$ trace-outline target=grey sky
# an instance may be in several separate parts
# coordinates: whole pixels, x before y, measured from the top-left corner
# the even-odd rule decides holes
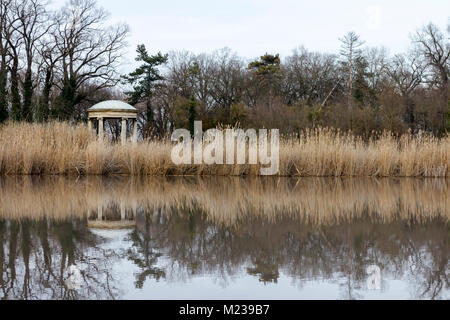
[[[339,38],[351,29],[358,33],[368,46],[385,46],[393,53],[406,51],[410,44],[409,35],[422,25],[432,21],[444,30],[450,18],[450,0],[415,1],[411,0],[380,1],[333,1],[317,0],[311,1],[295,0],[164,0],[160,1],[146,0],[98,0],[99,4],[111,12],[111,21],[116,22],[120,21],[128,23],[131,27],[130,48],[130,57],[134,56],[136,44],[145,43],[151,53],[158,51],[167,52],[171,50],[187,50],[195,52],[210,52],[227,46],[243,57],[250,58],[259,56],[265,53],[279,53],[283,56],[289,55],[294,48],[303,45],[310,50],[325,52],[339,52]],[[65,0],[54,0],[55,5],[63,4]]]

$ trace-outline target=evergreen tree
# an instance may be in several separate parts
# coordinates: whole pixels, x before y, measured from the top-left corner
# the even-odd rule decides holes
[[[76,79],[72,78],[64,79],[62,88],[56,102],[56,108],[52,112],[52,116],[61,119],[66,120],[70,119],[73,115],[75,110],[75,106],[79,103],[84,100],[85,96],[77,91]]]
[[[138,45],[137,50],[137,56],[135,60],[143,63],[134,71],[124,77],[127,83],[131,84],[134,90],[126,92],[130,104],[135,105],[138,103],[145,102],[146,106],[146,118],[147,122],[146,131],[148,131],[154,122],[154,117],[151,102],[152,95],[159,82],[164,79],[157,67],[166,63],[168,59],[168,55],[162,55],[160,52],[155,55],[149,55],[146,49],[145,45]]]
[[[271,109],[272,103],[272,99],[274,95],[274,87],[277,79],[279,79],[281,68],[281,62],[279,54],[275,55],[271,55],[266,53],[263,57],[262,55],[259,60],[254,61],[249,64],[248,69],[253,71],[253,73],[257,82],[258,91],[260,95],[264,95],[263,91],[264,92],[268,92],[269,98],[269,106]]]
[[[19,88],[19,84],[20,82],[18,73],[19,63],[18,57],[16,53],[13,59],[12,66],[10,72],[10,81],[11,103],[11,113],[13,121],[22,121],[22,109],[20,93]]]
[[[275,55],[265,54],[266,55],[260,57],[260,60],[255,61],[250,63],[249,65],[249,69],[254,70],[257,75],[260,76],[267,78],[272,76],[280,71],[280,63],[281,63],[280,59],[279,54]]]
[[[376,94],[369,85],[367,80],[370,75],[368,69],[368,63],[364,57],[358,57],[355,61],[355,68],[354,66],[355,71],[353,89],[353,99],[361,106],[365,105],[376,106]]]
[[[33,120],[32,105],[33,87],[31,71],[27,71],[24,82],[23,83],[23,100],[22,111],[21,109],[22,114],[21,118],[26,121],[30,122]]]

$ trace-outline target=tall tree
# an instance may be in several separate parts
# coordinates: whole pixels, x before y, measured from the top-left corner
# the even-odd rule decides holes
[[[351,114],[353,110],[353,90],[356,61],[361,58],[362,54],[361,48],[364,43],[356,33],[350,30],[343,38],[339,39],[341,42],[341,49],[340,53],[343,58],[343,65],[347,72],[348,78],[348,92],[347,90],[348,108]]]
[[[274,92],[274,86],[280,75],[281,66],[281,62],[279,54],[275,55],[268,54],[267,53],[257,60],[250,63],[247,69],[251,70],[256,81],[258,89],[257,88],[258,96],[263,91],[268,92],[269,96],[269,109],[273,108],[272,107],[272,103]]]
[[[293,55],[286,58],[286,62],[283,65],[284,78],[282,91],[288,105],[293,105],[299,103],[311,106],[314,104],[325,104],[328,99],[333,93],[335,87],[339,80],[340,75],[338,71],[335,55],[310,52],[303,47],[293,50]]]
[[[56,50],[56,44],[51,41],[51,37],[43,39],[45,40],[40,43],[39,55],[41,60],[40,63],[40,69],[42,73],[43,82],[35,117],[36,121],[40,122],[48,120],[50,116],[50,96],[53,88],[55,84],[55,78],[56,68],[60,62],[62,54]]]
[[[130,104],[135,105],[139,103],[145,103],[146,109],[145,111],[146,125],[144,129],[144,136],[147,136],[155,123],[154,115],[152,105],[152,99],[154,91],[160,84],[160,83],[164,78],[160,73],[158,67],[166,63],[168,59],[168,55],[164,55],[159,52],[155,55],[150,55],[147,50],[144,44],[137,46],[137,56],[135,60],[143,63],[134,71],[124,77],[127,83],[133,86],[133,90],[126,92]],[[162,132],[163,128],[152,128]]]
[[[8,93],[7,89],[8,67],[8,43],[6,39],[6,30],[9,28],[8,23],[8,10],[10,6],[10,1],[4,0],[6,1],[1,1],[0,6],[0,66],[0,123],[8,119]]]
[[[25,58],[25,74],[23,82],[23,90],[22,94],[23,98],[23,102],[21,112],[21,119],[32,122],[33,118],[32,101],[35,85],[33,82],[33,64],[36,59],[36,54],[39,40],[47,34],[51,27],[50,17],[46,9],[47,1],[43,0],[22,0],[14,4],[14,14],[17,18],[17,31],[21,39],[23,39],[23,46]]]
[[[10,62],[7,66],[10,77],[11,107],[11,113],[12,119],[17,121],[22,120],[22,108],[20,92],[20,80],[19,71],[20,55],[23,43],[23,39],[17,31],[19,27],[19,19],[13,8],[17,6],[19,2],[13,0],[8,3],[8,9],[6,12],[6,22],[3,31],[3,35],[7,44],[7,50]]]
[[[61,10],[56,18],[57,27],[54,38],[58,51],[62,54],[60,66],[61,72],[60,76],[61,80],[59,86],[61,91],[58,101],[58,117],[65,119],[72,117],[80,120],[80,114],[74,116],[76,106],[86,98],[87,94],[80,89],[87,87],[90,93],[106,88],[112,87],[120,81],[120,77],[116,71],[126,45],[125,41],[130,29],[126,24],[119,24],[109,27],[105,27],[109,15],[104,9],[100,8],[94,0],[71,0],[68,5]]]
[[[197,115],[196,110],[196,102],[194,96],[191,96],[191,98],[189,102],[189,129],[191,133],[192,136],[194,136],[195,132],[195,123]]]
[[[397,54],[392,58],[389,66],[385,68],[387,74],[389,78],[393,83],[394,90],[397,90],[403,98],[406,109],[406,121],[412,127],[416,121],[415,110],[415,106],[412,97],[414,90],[422,83],[425,69],[422,59],[416,55],[411,53],[409,54]]]
[[[236,54],[232,53],[230,49],[225,48],[214,53],[215,63],[214,62],[213,83],[210,89],[214,105],[224,111],[225,111],[228,116],[227,122],[231,123],[232,106],[240,102],[243,98],[244,84],[244,75],[245,65]]]
[[[432,67],[433,75],[431,83],[432,85],[436,85],[440,92],[440,96],[442,97],[439,108],[441,123],[439,131],[443,132],[450,129],[450,109],[449,92],[450,62],[450,44],[449,37],[445,37],[436,25],[430,23],[420,30],[419,30],[413,38],[417,51],[426,59],[428,66]]]
[[[450,65],[450,41],[443,34],[436,25],[430,23],[418,31],[413,38],[413,42],[414,42],[418,51],[426,60],[428,64],[433,70],[436,76],[435,77],[438,81],[437,85],[447,94],[449,81],[450,71],[449,69]]]

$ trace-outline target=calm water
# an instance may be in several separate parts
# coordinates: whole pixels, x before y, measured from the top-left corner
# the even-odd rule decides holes
[[[0,298],[5,299],[449,299],[450,207],[450,180],[380,179],[305,179],[175,178],[169,179],[92,178],[74,180],[73,178],[0,178]]]

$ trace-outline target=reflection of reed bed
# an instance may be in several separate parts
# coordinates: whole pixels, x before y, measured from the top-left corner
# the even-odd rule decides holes
[[[368,215],[375,220],[387,223],[398,219],[418,222],[441,216],[447,221],[450,217],[450,201],[448,197],[448,181],[391,180],[355,179],[306,179],[298,180],[280,179],[276,180],[270,179],[201,179],[194,183],[174,183],[175,193],[170,192],[167,186],[156,187],[163,192],[149,193],[146,197],[153,207],[166,207],[168,212],[173,212],[172,208],[182,209],[195,208],[205,213],[208,219],[229,225],[239,225],[239,221],[256,218],[262,218],[270,222],[275,222],[281,218],[287,217],[304,220],[304,222],[312,224],[334,224]]]
[[[246,165],[189,165],[175,166],[171,160],[172,143],[166,141],[160,142],[141,142],[137,146],[129,145],[123,147],[117,144],[98,143],[85,126],[81,125],[75,127],[65,123],[51,123],[47,124],[9,124],[0,127],[0,175],[25,175],[30,174],[53,175],[84,175],[123,174],[136,176],[149,175],[167,176],[172,175],[215,175],[226,176],[259,175],[259,167]],[[450,136],[440,139],[425,135],[421,138],[411,135],[405,135],[397,139],[386,132],[380,138],[367,143],[351,135],[324,129],[318,129],[313,131],[304,131],[300,140],[289,137],[283,138],[280,145],[280,176],[344,176],[385,177],[389,176],[404,177],[448,177],[450,164]]]
[[[72,216],[84,217],[89,213],[96,212],[99,204],[106,206],[112,203],[124,205],[128,209],[140,208],[137,212],[148,212],[161,211],[165,214],[187,214],[193,211],[203,212],[207,219],[216,223],[239,226],[240,221],[251,219],[263,219],[269,222],[275,222],[282,218],[301,220],[311,225],[336,224],[365,216],[375,221],[387,223],[397,220],[424,222],[438,217],[449,222],[450,214],[449,179],[368,179],[310,178],[299,179],[277,178],[226,178],[222,177],[200,178],[148,178],[136,179],[121,177],[100,178],[96,177],[76,180],[59,177],[50,178],[10,177],[0,179],[0,216],[4,218],[45,218],[64,219]]]

